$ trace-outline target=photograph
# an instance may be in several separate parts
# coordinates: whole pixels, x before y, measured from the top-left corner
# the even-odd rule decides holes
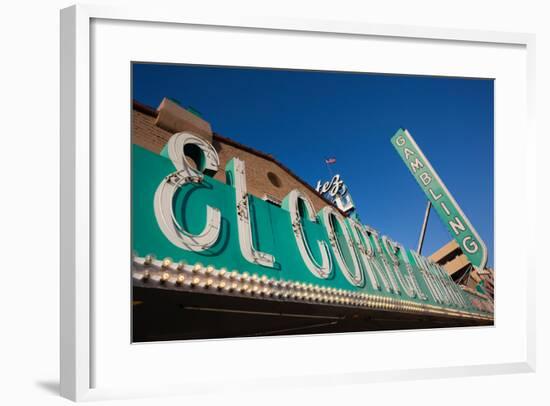
[[[131,203],[131,336],[134,343],[272,336],[323,334],[480,326],[494,326],[495,271],[494,266],[494,79],[252,67],[175,64],[135,61],[131,63]]]

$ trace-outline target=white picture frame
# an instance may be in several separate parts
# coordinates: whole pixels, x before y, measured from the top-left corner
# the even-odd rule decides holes
[[[534,187],[534,164],[525,158],[535,151],[534,118],[534,56],[535,36],[530,34],[480,31],[335,21],[277,19],[263,17],[235,19],[217,15],[201,16],[150,7],[115,8],[77,5],[61,11],[61,271],[60,303],[61,309],[61,395],[76,401],[103,398],[188,393],[206,388],[206,382],[197,382],[191,390],[182,383],[156,389],[126,386],[97,386],[92,371],[99,353],[94,337],[97,315],[93,315],[96,285],[92,272],[95,264],[93,235],[96,229],[93,203],[95,187],[92,155],[102,154],[101,150],[93,150],[91,109],[94,86],[91,68],[94,48],[99,42],[92,43],[93,21],[107,21],[127,24],[152,23],[200,27],[238,28],[251,33],[256,30],[282,32],[290,36],[300,33],[314,33],[319,36],[337,34],[360,37],[437,41],[441,44],[459,44],[465,47],[481,44],[518,47],[525,58],[526,81],[524,87],[526,116],[522,122],[526,145],[522,162],[525,166],[519,180]],[[526,283],[522,292],[520,309],[524,339],[517,349],[524,357],[461,365],[452,364],[436,366],[410,365],[401,368],[382,370],[356,370],[343,366],[338,373],[314,375],[304,368],[298,384],[314,384],[351,382],[358,383],[381,380],[461,376],[535,371],[535,325],[534,312],[535,294],[534,283]],[[296,383],[296,377],[279,375],[275,377],[259,377],[258,384],[267,387]],[[534,196],[523,196],[529,224],[534,224],[535,208]],[[529,254],[530,259],[522,264],[526,279],[533,281],[535,274],[533,254]],[[496,233],[496,252],[505,252],[506,244]],[[525,245],[535,241],[532,233],[527,235]],[[392,333],[378,333],[391,339],[398,336]],[[331,339],[343,341],[348,339],[341,335]],[[213,378],[220,386],[225,384],[221,378]],[[494,329],[499,329],[498,313]],[[496,131],[502,130],[497,121]]]

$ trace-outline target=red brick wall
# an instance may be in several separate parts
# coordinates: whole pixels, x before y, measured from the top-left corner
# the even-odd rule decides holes
[[[162,149],[172,134],[154,125],[155,118],[151,116],[135,110],[133,110],[132,119],[132,142],[142,147],[158,154]]]
[[[308,196],[317,211],[326,206],[327,202],[314,192],[308,188],[305,184],[273,161],[243,149],[214,137],[213,145],[217,151],[220,159],[220,169],[214,177],[225,183],[225,173],[224,169],[227,162],[235,156],[246,163],[247,186],[248,192],[260,198],[267,194],[281,200],[293,189],[298,189]],[[172,134],[156,126],[154,117],[139,111],[133,110],[132,123],[132,142],[153,152],[159,153]],[[270,172],[275,177],[277,185],[267,176]]]

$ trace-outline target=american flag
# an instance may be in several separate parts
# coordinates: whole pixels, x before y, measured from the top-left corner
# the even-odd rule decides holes
[[[328,157],[330,158],[326,158],[325,161],[326,164],[332,164],[336,163],[336,158],[332,157]]]

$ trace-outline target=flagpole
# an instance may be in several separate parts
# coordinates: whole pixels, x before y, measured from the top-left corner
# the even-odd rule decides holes
[[[326,162],[328,161],[325,158],[325,162],[331,178],[333,177],[333,174],[331,169],[330,168],[330,164]]]
[[[325,158],[325,163],[329,172],[331,179],[334,176],[332,171],[330,167],[331,164],[327,161],[331,158]]]

